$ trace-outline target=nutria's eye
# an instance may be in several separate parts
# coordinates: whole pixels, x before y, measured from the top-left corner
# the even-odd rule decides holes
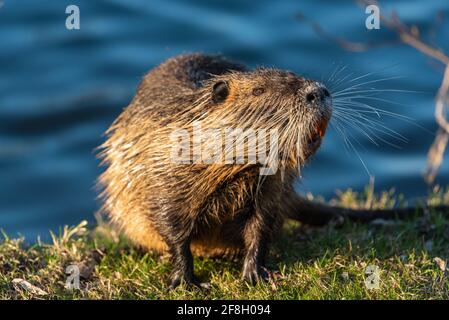
[[[263,88],[258,87],[260,88],[254,88],[252,92],[252,93],[254,96],[258,96],[264,93],[265,91],[265,89]]]
[[[212,99],[215,103],[219,103],[224,101],[227,97],[229,93],[229,91],[227,83],[224,81],[220,81],[213,85],[213,92]]]

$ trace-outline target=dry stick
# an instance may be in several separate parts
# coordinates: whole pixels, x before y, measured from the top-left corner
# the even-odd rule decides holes
[[[444,114],[444,108],[445,104],[449,98],[449,63],[446,67],[442,83],[438,91],[436,100],[435,115],[437,122],[440,127],[433,143],[429,150],[428,155],[427,167],[424,175],[427,182],[432,183],[435,179],[442,161],[443,157],[449,138],[449,126]]]
[[[436,103],[435,116],[438,123],[448,134],[449,132],[449,124],[446,119],[444,115],[444,110],[445,102],[448,98],[449,86],[449,64],[447,64],[446,67],[442,83],[438,91],[438,93],[436,99]]]
[[[436,121],[440,127],[432,144],[428,152],[428,157],[426,169],[424,172],[424,176],[427,183],[433,183],[443,160],[444,154],[449,138],[449,123],[446,118],[444,113],[445,105],[448,101],[449,97],[449,57],[439,50],[424,42],[419,36],[417,29],[410,28],[401,22],[398,16],[393,12],[390,19],[380,15],[381,21],[391,30],[395,31],[403,42],[416,49],[422,53],[435,59],[446,65],[444,76],[436,97],[435,110],[435,117]],[[373,4],[373,1],[364,1],[365,4]]]
[[[410,28],[401,22],[397,14],[393,12],[390,19],[380,14],[381,21],[391,30],[396,32],[404,43],[416,49],[422,53],[439,61],[446,66],[442,81],[436,97],[435,110],[435,117],[436,121],[440,127],[432,144],[428,151],[427,164],[424,173],[424,177],[427,183],[433,183],[443,160],[444,154],[449,138],[449,123],[446,118],[444,113],[445,105],[449,99],[449,57],[440,50],[423,41],[420,37],[417,28]],[[373,4],[379,6],[377,1],[372,0],[357,1],[365,5],[369,5]]]
[[[440,61],[445,65],[449,65],[449,57],[440,50],[436,48],[425,42],[420,38],[418,29],[415,27],[411,28],[406,25],[402,23],[395,11],[392,11],[390,19],[381,14],[380,13],[380,18],[383,23],[391,30],[396,32],[399,36],[403,43],[407,44],[412,47],[413,47],[422,53],[435,59]],[[371,5],[375,5],[379,8],[379,12],[381,12],[380,6],[378,2],[374,0],[359,0],[355,2],[357,2],[361,5],[367,6]]]
[[[443,160],[444,154],[449,138],[449,123],[446,118],[444,113],[445,107],[445,103],[448,98],[449,86],[449,57],[444,54],[443,52],[429,45],[420,39],[418,34],[412,32],[410,28],[402,24],[397,16],[393,16],[392,20],[384,18],[381,20],[391,29],[397,32],[403,42],[416,49],[422,53],[439,61],[446,65],[444,76],[436,97],[435,110],[435,118],[440,128],[428,152],[427,161],[427,165],[424,174],[426,182],[430,184],[433,183]]]
[[[449,64],[449,57],[440,50],[423,41],[419,35],[415,28],[410,28],[401,22],[399,18],[395,12],[392,12],[392,18],[387,18],[381,14],[380,17],[381,21],[391,30],[396,32],[399,36],[403,43],[407,44],[412,47],[416,49],[422,53],[435,59],[441,62],[446,65]]]
[[[448,133],[444,130],[440,128],[437,132],[437,134],[428,152],[428,156],[427,165],[424,175],[426,182],[430,184],[434,181],[437,174],[440,166],[442,162],[445,149],[447,145],[449,137]]]
[[[348,51],[359,52],[366,51],[370,49],[389,46],[396,45],[401,42],[396,40],[394,41],[375,42],[367,43],[350,41],[340,37],[336,37],[330,34],[323,29],[321,25],[311,20],[305,15],[301,13],[297,13],[296,16],[297,19],[309,25],[313,30],[317,34],[323,38],[335,43],[342,48]]]
[[[403,24],[396,13],[392,12],[390,19],[380,14],[381,21],[391,30],[397,33],[402,42],[416,49],[425,55],[433,58],[446,66],[444,76],[436,97],[435,112],[435,118],[440,128],[431,147],[429,148],[427,165],[424,176],[428,183],[432,183],[436,176],[440,167],[449,138],[449,123],[444,114],[445,105],[449,103],[449,57],[440,50],[434,47],[422,40],[416,27],[411,28]],[[298,18],[309,24],[318,35],[334,42],[344,49],[354,51],[364,51],[377,46],[385,45],[386,44],[366,44],[348,41],[344,39],[332,36],[323,29],[320,25],[309,20],[301,13]],[[359,0],[358,3],[365,6],[374,5],[380,7],[377,1],[373,0]]]

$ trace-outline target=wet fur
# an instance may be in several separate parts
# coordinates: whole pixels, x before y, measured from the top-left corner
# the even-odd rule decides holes
[[[148,250],[171,253],[174,270],[171,284],[175,286],[182,280],[194,283],[192,254],[206,256],[229,255],[244,255],[244,278],[253,282],[262,274],[268,244],[280,229],[290,207],[293,180],[298,177],[298,168],[308,155],[303,149],[311,125],[323,116],[322,111],[301,109],[301,89],[311,82],[290,73],[272,69],[261,69],[250,71],[221,57],[195,54],[172,58],[147,74],[138,88],[136,96],[107,132],[108,139],[102,147],[101,157],[107,168],[98,181],[103,188],[104,211],[108,213],[114,223],[118,224],[130,239]],[[259,174],[260,165],[178,164],[170,162],[171,143],[169,139],[171,132],[177,128],[188,128],[194,120],[200,120],[203,128],[213,128],[226,126],[258,129],[273,126],[282,128],[280,146],[282,150],[281,169],[275,175],[267,176],[261,181]],[[211,100],[211,89],[214,83],[221,80],[229,84],[229,95],[223,103],[217,104]],[[254,88],[261,88],[262,93],[254,94]]]
[[[280,230],[285,218],[295,218],[314,225],[324,224],[339,215],[353,217],[367,217],[371,220],[377,217],[369,212],[358,212],[310,203],[299,197],[294,191],[293,184],[298,177],[300,168],[315,150],[310,150],[307,143],[321,118],[329,119],[331,110],[327,108],[306,108],[304,100],[308,88],[316,83],[288,72],[272,69],[248,70],[244,67],[220,57],[193,54],[172,58],[155,68],[144,77],[133,100],[107,131],[107,140],[102,146],[101,157],[107,168],[98,181],[102,187],[103,209],[132,241],[148,250],[171,253],[173,267],[172,286],[176,286],[183,280],[189,283],[195,283],[192,254],[204,256],[243,256],[243,278],[252,282],[264,276],[265,257],[270,242]],[[177,128],[189,129],[195,120],[200,121],[203,129],[222,127],[262,128],[269,129],[274,127],[280,130],[280,167],[275,175],[260,177],[258,164],[225,165],[187,164],[172,163],[170,133]],[[212,87],[219,81],[227,81],[229,94],[223,103],[215,103],[212,98]]]

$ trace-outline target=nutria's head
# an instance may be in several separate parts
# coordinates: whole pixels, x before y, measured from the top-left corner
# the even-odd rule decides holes
[[[281,166],[296,168],[304,163],[319,147],[332,113],[332,99],[330,93],[322,83],[306,79],[291,72],[282,71],[273,69],[258,69],[250,72],[235,72],[213,77],[203,83],[201,98],[197,101],[205,113],[195,119],[202,119],[206,127],[228,127],[258,130],[263,129],[269,130],[277,129],[279,133],[278,155]]]

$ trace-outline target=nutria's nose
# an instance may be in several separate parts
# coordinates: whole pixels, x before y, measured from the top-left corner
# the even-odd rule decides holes
[[[324,102],[327,97],[331,97],[329,92],[325,87],[321,86],[316,86],[313,88],[307,93],[306,98],[307,103],[311,104],[320,103]]]

